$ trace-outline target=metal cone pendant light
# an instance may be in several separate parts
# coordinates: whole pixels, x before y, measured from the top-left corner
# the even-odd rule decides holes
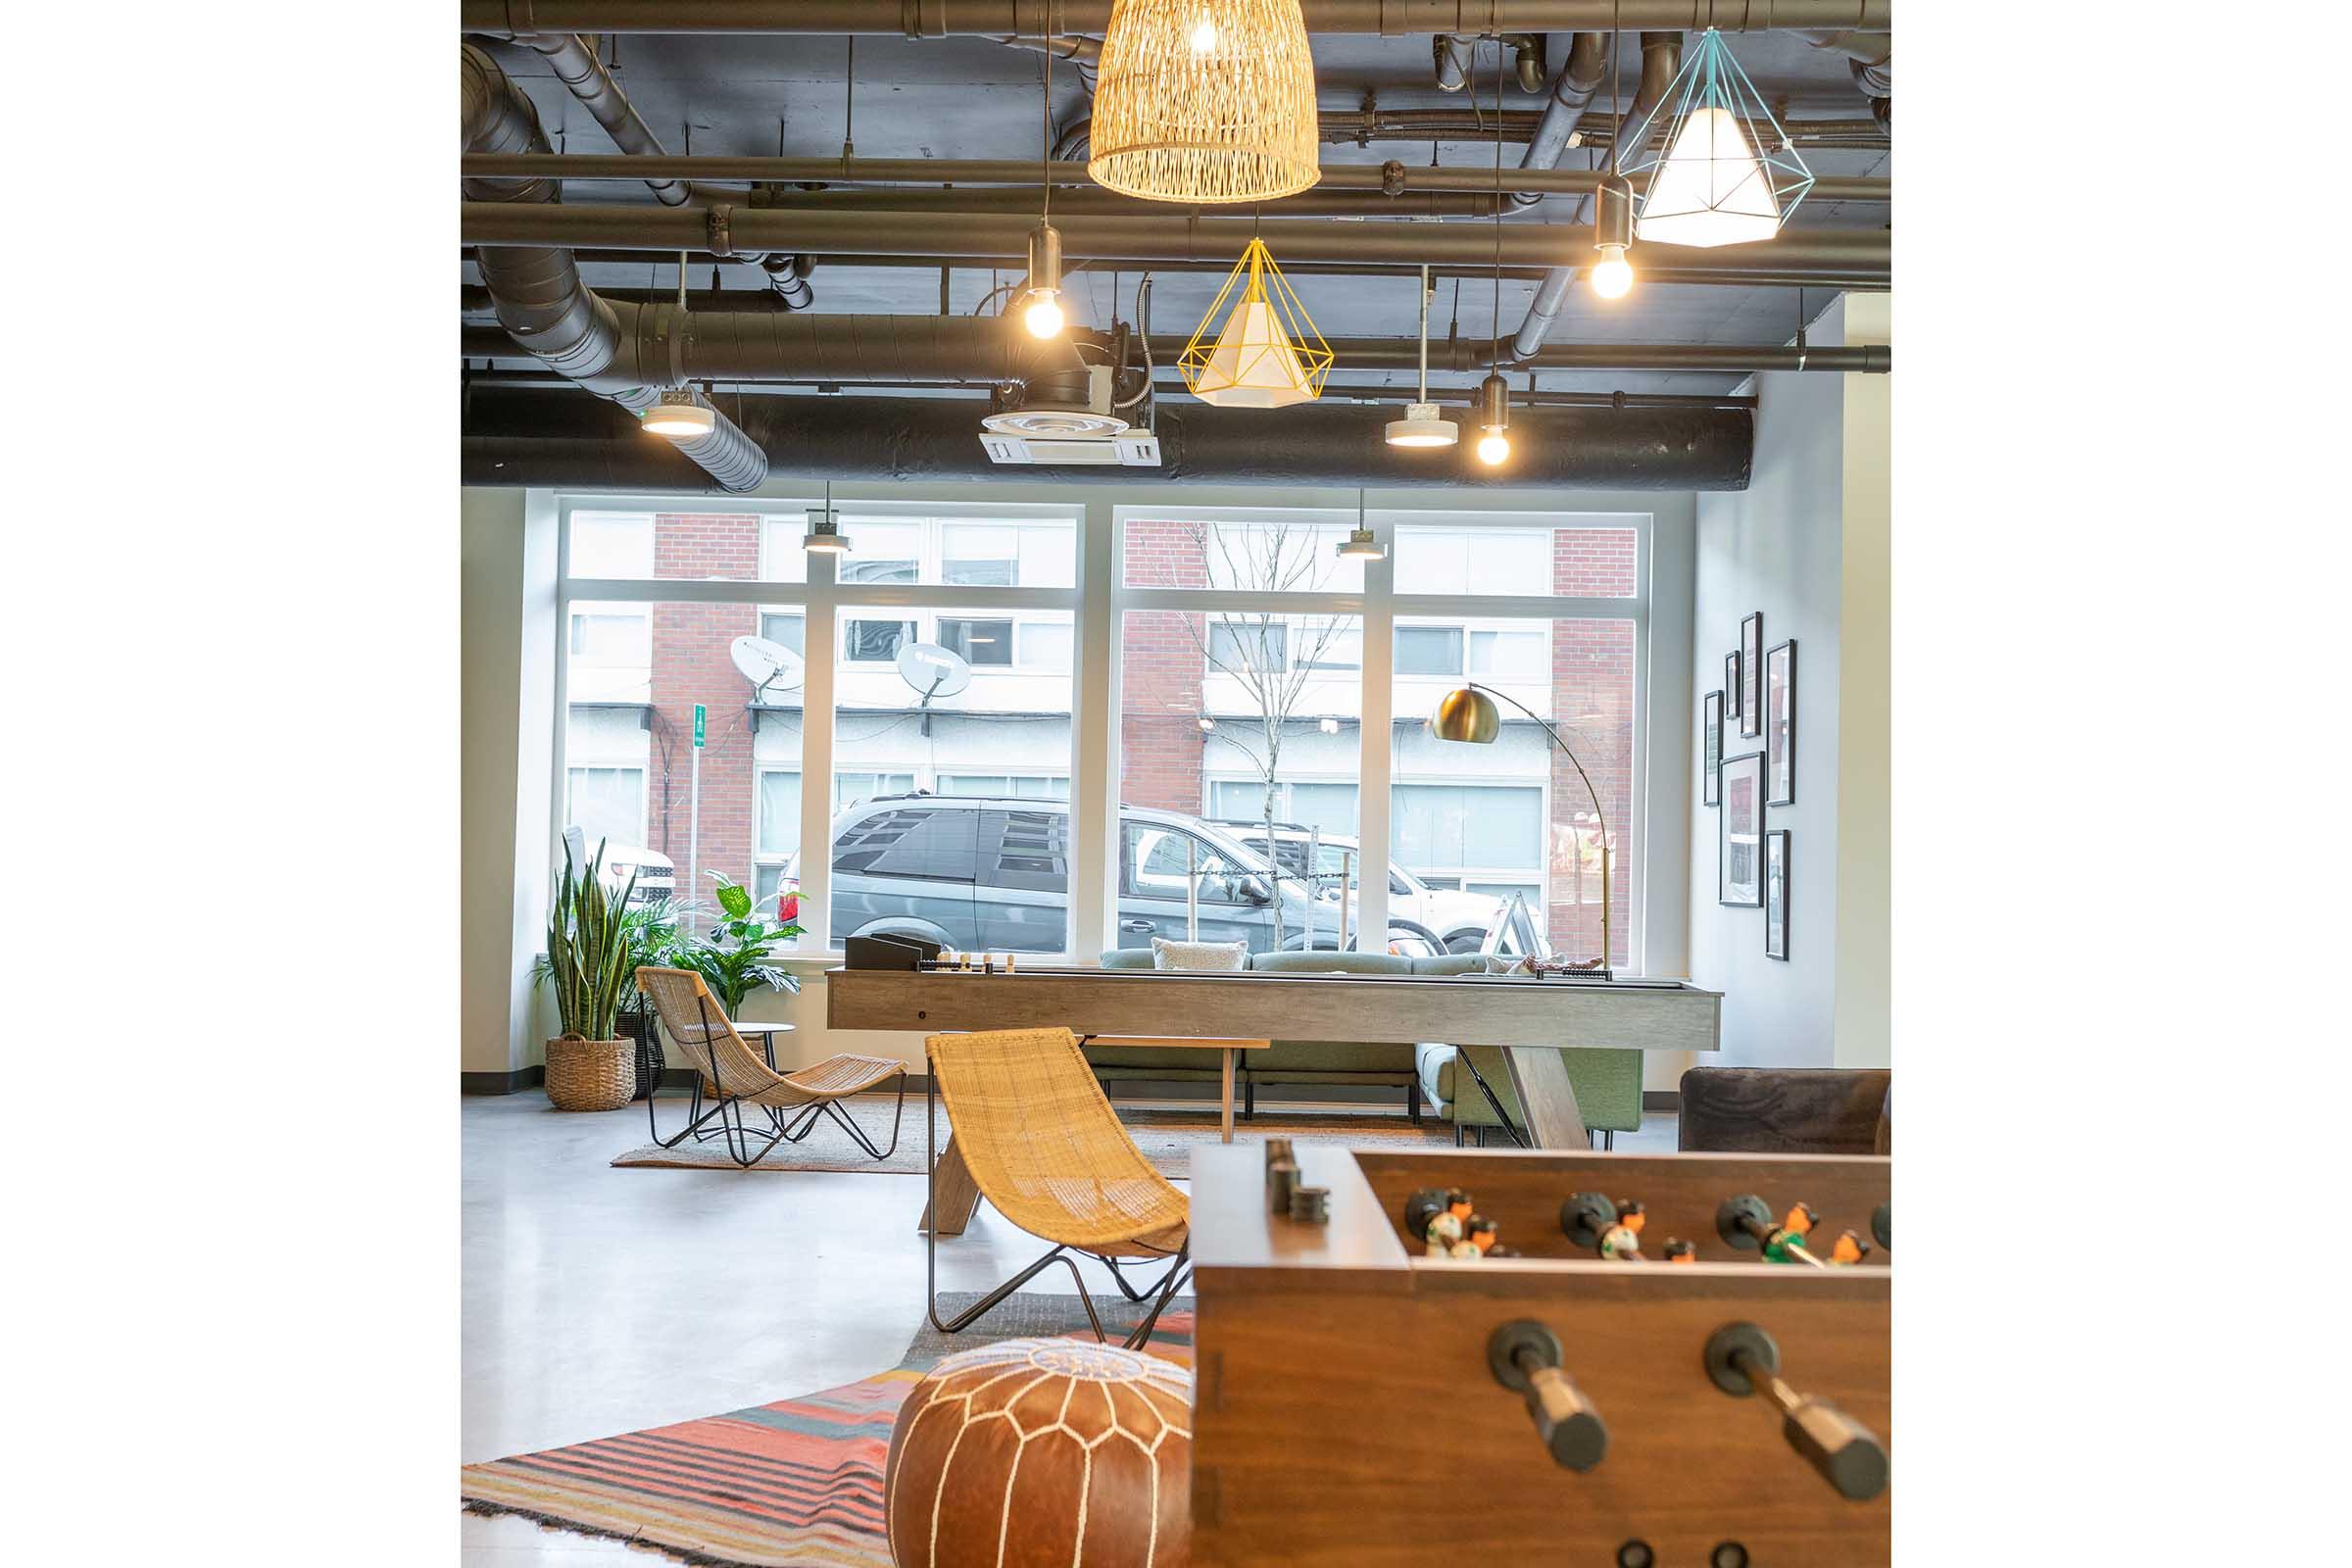
[[[1335,357],[1281,274],[1262,241],[1253,239],[1177,363],[1191,392],[1204,402],[1223,407],[1276,408],[1318,398]]]
[[[1114,0],[1103,40],[1090,126],[1089,175],[1101,186],[1135,197],[1187,204],[1250,202],[1290,195],[1313,186],[1320,177],[1318,121],[1312,59],[1298,0]]]

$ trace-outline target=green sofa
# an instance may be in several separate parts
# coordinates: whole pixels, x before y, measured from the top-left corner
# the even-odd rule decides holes
[[[1404,1090],[1408,1114],[1418,1123],[1424,1103],[1455,1122],[1457,1143],[1463,1128],[1496,1126],[1491,1106],[1458,1065],[1451,1045],[1275,1040],[1264,1050],[1243,1054],[1239,1073],[1245,1114],[1253,1114],[1256,1084],[1330,1084],[1389,1086]],[[1576,1049],[1563,1053],[1587,1125],[1603,1133],[1640,1128],[1642,1054],[1635,1051]],[[1461,974],[1481,971],[1484,961],[1478,955],[1446,955],[1420,957],[1322,951],[1251,954],[1246,967],[1258,972]],[[1131,1050],[1093,1049],[1088,1054],[1102,1080],[1217,1081],[1221,1068],[1194,1051],[1143,1048]],[[1473,1048],[1481,1071],[1517,1122],[1520,1114],[1497,1048]],[[1149,949],[1118,949],[1100,956],[1105,969],[1150,969],[1153,962]]]

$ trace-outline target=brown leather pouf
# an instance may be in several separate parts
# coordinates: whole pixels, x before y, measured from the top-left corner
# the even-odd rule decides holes
[[[1015,1339],[960,1352],[942,1360],[911,1393],[897,1416],[885,1475],[888,1539],[897,1568],[1009,1568],[1032,1564],[1073,1568],[1183,1568],[1189,1563],[1192,1377],[1188,1370],[1158,1357],[1064,1339]]]

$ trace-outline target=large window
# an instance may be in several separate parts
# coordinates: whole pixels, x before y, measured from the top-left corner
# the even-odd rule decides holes
[[[849,553],[810,557],[801,547],[810,502],[736,502],[737,512],[676,512],[602,499],[564,507],[563,822],[619,846],[707,910],[720,875],[771,898],[797,883],[809,894],[802,915],[832,952],[858,930],[913,930],[962,946],[1091,957],[1097,949],[1196,932],[1274,946],[1478,947],[1511,899],[1523,899],[1559,948],[1596,945],[1605,820],[1616,958],[1629,958],[1640,881],[1638,654],[1645,621],[1642,519],[1514,514],[1371,515],[1391,558],[1370,564],[1337,555],[1357,513],[1093,505],[1090,524],[1112,530],[1111,570],[1082,582],[1083,505],[835,503]],[[1438,698],[1469,681],[1496,694],[1502,733],[1487,748],[1433,741],[1421,722]],[[1107,624],[1116,683],[1080,669],[1088,625]],[[1117,769],[1114,789],[1079,752],[1089,711]],[[1544,730],[1556,728],[1601,792],[1598,813]]]

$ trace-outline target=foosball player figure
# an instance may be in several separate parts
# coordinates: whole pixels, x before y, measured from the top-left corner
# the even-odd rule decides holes
[[[1474,1216],[1475,1206],[1471,1197],[1463,1189],[1449,1189],[1446,1196],[1447,1211],[1466,1226]]]
[[[1808,1234],[1818,1221],[1818,1215],[1808,1204],[1800,1201],[1789,1209],[1782,1225],[1770,1232],[1763,1249],[1763,1255],[1769,1262],[1788,1263],[1795,1260],[1789,1255],[1792,1250],[1809,1250]]]
[[[1473,1215],[1465,1228],[1465,1237],[1473,1245],[1476,1254],[1483,1257],[1494,1253],[1497,1244],[1497,1232],[1494,1221],[1482,1215]]]
[[[1664,1260],[1670,1263],[1694,1263],[1696,1259],[1695,1246],[1687,1240],[1669,1238],[1663,1250]]]
[[[1463,1221],[1449,1209],[1434,1215],[1429,1222],[1425,1235],[1427,1256],[1441,1258],[1449,1256],[1454,1244],[1464,1237]]]
[[[1640,1242],[1641,1233],[1645,1223],[1645,1213],[1642,1203],[1632,1200],[1617,1200],[1617,1220],[1602,1234],[1597,1248],[1598,1255],[1605,1260],[1641,1260]]]
[[[1853,1230],[1849,1229],[1841,1233],[1834,1245],[1830,1259],[1834,1264],[1848,1265],[1859,1263],[1871,1250],[1869,1244],[1861,1241]]]

